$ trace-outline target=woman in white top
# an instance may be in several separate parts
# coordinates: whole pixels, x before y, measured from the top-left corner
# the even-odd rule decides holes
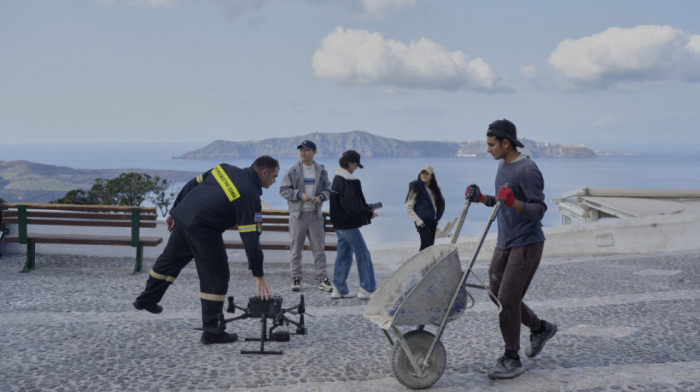
[[[445,206],[445,201],[436,180],[432,166],[427,165],[422,167],[417,179],[410,183],[405,206],[408,215],[413,221],[420,236],[421,242],[420,251],[434,244],[436,230],[438,223],[444,212]]]

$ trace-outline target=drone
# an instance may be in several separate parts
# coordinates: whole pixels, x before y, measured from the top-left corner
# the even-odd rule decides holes
[[[235,304],[233,295],[228,297],[227,313],[235,313],[236,309],[243,311],[243,314],[236,317],[226,319],[223,313],[219,314],[217,329],[225,330],[226,323],[240,319],[253,318],[261,318],[261,323],[260,338],[246,338],[245,341],[260,341],[260,346],[259,350],[241,350],[241,354],[282,354],[282,351],[277,351],[265,350],[264,345],[266,341],[270,341],[285,342],[290,341],[290,334],[288,330],[275,331],[276,328],[293,324],[296,328],[296,335],[306,335],[306,329],[304,323],[305,306],[304,301],[304,296],[301,295],[299,304],[289,308],[282,308],[282,298],[279,296],[275,296],[265,299],[255,296],[249,297],[248,306],[244,308]],[[298,321],[292,320],[284,314],[289,313],[300,316]],[[273,325],[267,330],[267,319],[271,319]]]

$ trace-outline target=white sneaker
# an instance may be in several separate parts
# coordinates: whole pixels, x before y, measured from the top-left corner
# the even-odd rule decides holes
[[[333,285],[333,289],[331,293],[331,298],[333,299],[350,298],[355,296],[350,293],[342,294],[341,294],[338,289],[334,286]]]
[[[371,297],[372,295],[373,294],[361,288],[358,292],[357,294],[357,298],[363,300],[369,300]]]

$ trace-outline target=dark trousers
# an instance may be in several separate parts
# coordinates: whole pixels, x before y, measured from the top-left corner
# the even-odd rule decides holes
[[[429,222],[424,220],[424,227],[416,226],[416,228],[420,236],[421,244],[419,251],[423,249],[433,245],[435,240],[435,236],[437,228],[437,221],[433,221]]]
[[[202,308],[202,314],[203,328],[211,332],[217,332],[218,314],[222,312],[230,276],[228,260],[221,232],[204,228],[195,228],[186,230],[176,222],[165,248],[154,264],[147,281],[145,290],[138,296],[137,301],[147,304],[160,302],[166,291],[178,276],[181,270],[194,258],[200,281],[200,296]]]
[[[539,265],[543,251],[544,241],[521,246],[505,249],[496,248],[493,255],[489,270],[489,289],[500,301],[503,308],[499,316],[499,324],[502,336],[505,343],[505,354],[510,357],[517,357],[520,347],[520,339],[521,323],[534,332],[541,327],[541,321],[537,316],[522,300]]]

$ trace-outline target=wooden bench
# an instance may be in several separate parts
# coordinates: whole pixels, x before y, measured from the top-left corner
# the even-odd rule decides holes
[[[143,207],[91,205],[50,204],[28,203],[2,203],[2,224],[17,224],[17,233],[12,233],[4,237],[4,241],[18,243],[27,245],[26,261],[22,272],[27,272],[36,268],[35,261],[35,243],[86,245],[107,245],[130,246],[136,248],[136,258],[134,273],[141,272],[144,246],[156,246],[163,241],[162,237],[145,237],[140,235],[140,228],[155,228],[157,215],[155,207]],[[69,233],[43,233],[36,231],[35,227],[40,225],[57,226],[77,226],[87,229],[75,234]],[[130,228],[130,235],[101,235],[91,234],[89,230],[103,227],[123,227]],[[31,225],[32,231],[28,230]]]
[[[265,239],[265,234],[272,232],[284,232],[289,233],[289,211],[285,210],[262,210],[263,217],[262,232],[260,243],[263,250],[290,250],[291,240],[288,235],[284,238],[277,240],[271,240]],[[226,249],[244,249],[243,245],[238,235],[236,234],[237,240],[224,239]],[[335,229],[333,227],[328,213],[324,211],[323,216],[325,233],[334,233]],[[325,251],[337,251],[337,245],[336,241],[330,241],[326,240],[325,247]],[[303,245],[303,250],[311,250],[310,246],[308,242]],[[229,230],[237,230],[237,226],[234,227]]]

